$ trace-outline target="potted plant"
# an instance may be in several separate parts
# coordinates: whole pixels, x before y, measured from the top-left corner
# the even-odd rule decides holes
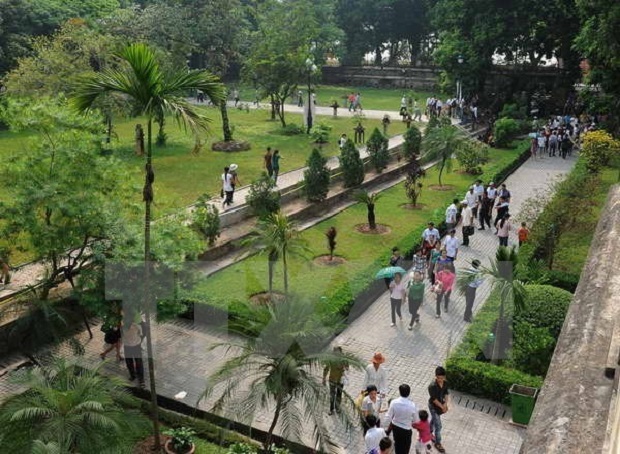
[[[193,430],[186,427],[181,427],[174,429],[170,429],[162,433],[170,437],[166,441],[164,446],[166,454],[193,454],[195,450],[195,446],[193,442],[193,437],[195,433]]]

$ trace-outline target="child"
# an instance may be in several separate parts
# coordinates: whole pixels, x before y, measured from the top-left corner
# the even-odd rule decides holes
[[[417,247],[415,253],[413,257],[413,267],[412,267],[414,272],[418,272],[424,275],[426,267],[426,258],[423,254],[422,248],[421,247]]]
[[[530,231],[527,227],[526,222],[522,222],[520,227],[517,232],[518,234],[519,248],[523,243],[527,242],[529,235]]]
[[[423,281],[423,274],[418,271],[414,271],[413,278],[409,283],[408,288],[408,293],[407,297],[408,301],[409,311],[411,315],[411,320],[407,330],[412,330],[414,322],[419,325],[420,319],[418,311],[423,301],[425,289],[425,285]]]
[[[416,445],[416,454],[430,454],[432,451],[432,437],[430,425],[428,412],[424,410],[419,410],[419,421],[412,424],[413,428],[414,428],[418,431],[419,437],[418,441]]]
[[[435,270],[438,259],[441,257],[441,242],[435,243],[435,247],[431,250],[430,257],[428,265],[428,277],[432,285],[436,284],[435,283]]]

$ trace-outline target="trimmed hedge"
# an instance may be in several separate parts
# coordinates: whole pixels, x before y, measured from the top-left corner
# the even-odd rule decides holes
[[[554,350],[557,338],[556,329],[559,334],[572,295],[564,290],[545,285],[527,285],[526,309],[513,317],[513,307],[505,308],[506,320],[514,319],[514,342],[511,357],[502,360],[500,366],[483,361],[489,357],[487,341],[495,326],[501,301],[498,292],[492,293],[467,330],[462,341],[445,363],[450,384],[455,389],[506,404],[510,403],[509,387],[513,384],[517,384],[540,388]]]

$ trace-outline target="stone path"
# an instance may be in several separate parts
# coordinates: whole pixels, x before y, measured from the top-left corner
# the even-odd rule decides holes
[[[399,383],[409,383],[412,388],[412,399],[420,406],[425,406],[427,399],[426,388],[432,378],[434,367],[443,363],[451,348],[459,342],[466,328],[463,318],[464,298],[458,295],[453,296],[449,313],[435,320],[432,300],[428,297],[421,310],[422,323],[412,331],[406,330],[406,320],[392,329],[389,325],[389,297],[385,294],[376,301],[334,341],[363,358],[369,359],[375,351],[381,351],[387,358],[387,366],[390,376],[390,397],[395,397]],[[222,340],[222,335],[214,330],[188,320],[157,325],[154,334],[158,392],[171,398],[181,391],[188,392],[184,401],[193,405],[204,389],[205,377],[216,369],[227,356],[222,350],[208,351],[208,347]],[[452,410],[444,416],[444,444],[449,453],[511,454],[518,453],[525,431],[508,423],[510,413],[503,406],[454,392]],[[544,189],[547,181],[567,173],[577,159],[573,157],[565,161],[558,158],[546,158],[542,161],[528,161],[508,179],[507,184],[513,196],[511,211],[515,216],[524,200]],[[498,241],[491,231],[477,231],[471,239],[470,248],[462,248],[456,264],[457,268],[466,266],[474,257],[488,263],[488,258],[494,254]],[[358,454],[363,452],[361,431],[346,432],[333,421],[333,435],[343,453]],[[85,343],[86,353],[83,360],[86,366],[98,363],[98,354],[102,349],[103,334],[95,328],[95,339],[89,341],[85,332],[79,336]],[[353,395],[357,394],[363,379],[362,372],[352,373],[346,390]],[[0,378],[0,399],[20,390],[4,376]],[[105,368],[108,373],[126,376],[124,366],[111,361]],[[255,427],[267,429],[271,416],[264,412],[253,421]],[[478,291],[475,312],[488,295],[490,286],[486,282]],[[59,353],[68,356],[73,356],[66,346]],[[513,234],[511,242],[517,241]]]

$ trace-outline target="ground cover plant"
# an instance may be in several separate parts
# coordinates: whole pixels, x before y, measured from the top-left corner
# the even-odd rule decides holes
[[[377,222],[387,224],[392,230],[388,233],[371,237],[355,231],[355,225],[367,223],[367,210],[364,204],[359,203],[335,216],[301,233],[310,246],[310,251],[302,258],[291,258],[288,264],[290,289],[301,296],[319,301],[324,310],[331,312],[347,312],[351,298],[369,285],[376,270],[388,260],[392,246],[398,245],[403,250],[409,250],[417,241],[427,221],[432,219],[439,223],[442,219],[444,208],[455,197],[462,197],[472,177],[452,171],[445,176],[446,183],[454,185],[456,191],[426,191],[423,197],[425,207],[413,212],[400,207],[406,200],[402,183],[384,192],[376,207]],[[244,301],[250,296],[267,290],[268,262],[264,257],[254,256],[237,263],[207,278],[188,297],[196,302],[226,309],[231,302]],[[338,254],[347,261],[337,268],[313,266],[311,258],[324,254],[325,231],[332,226],[338,230]],[[510,164],[520,153],[516,150],[491,149],[490,160],[484,167],[483,180],[490,180],[502,169]],[[274,286],[276,290],[282,291],[282,267],[278,263],[275,268]],[[438,170],[434,168],[428,171],[430,178],[437,177]]]

